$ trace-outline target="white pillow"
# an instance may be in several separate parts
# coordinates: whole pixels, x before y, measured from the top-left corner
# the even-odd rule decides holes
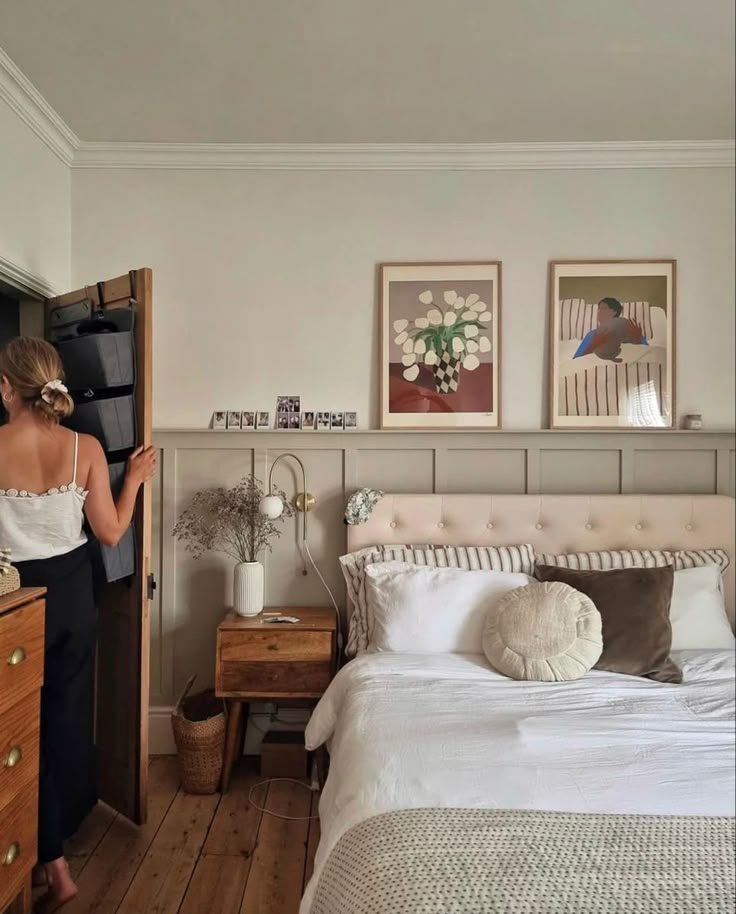
[[[482,652],[482,634],[485,618],[490,608],[499,602],[504,595],[516,588],[527,585],[534,579],[523,573],[484,571],[468,571],[456,568],[435,568],[392,562],[375,564],[365,568],[366,597],[369,619],[369,650],[380,651],[428,653]]]
[[[722,589],[720,568],[715,563],[676,571],[670,608],[670,618],[672,626],[672,650],[735,648],[734,636],[727,617]]]

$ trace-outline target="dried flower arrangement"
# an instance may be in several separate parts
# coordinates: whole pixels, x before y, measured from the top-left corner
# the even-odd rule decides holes
[[[189,505],[181,514],[173,530],[173,535],[186,544],[186,549],[196,558],[209,551],[223,552],[241,563],[255,563],[262,552],[272,550],[271,541],[282,534],[278,526],[285,518],[294,516],[294,509],[282,491],[276,490],[272,493],[280,496],[284,504],[283,514],[277,520],[272,520],[259,512],[259,505],[264,493],[261,482],[249,473],[235,486],[228,489],[221,487],[196,493]]]

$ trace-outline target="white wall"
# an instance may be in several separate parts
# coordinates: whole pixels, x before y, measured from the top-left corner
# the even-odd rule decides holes
[[[357,409],[361,426],[378,425],[377,316],[376,263],[388,260],[503,260],[503,411],[505,428],[536,429],[544,422],[546,395],[547,262],[552,258],[671,257],[678,259],[677,413],[701,412],[708,428],[731,428],[734,420],[734,279],[733,170],[675,169],[486,172],[91,170],[73,171],[73,283],[87,283],[145,265],[154,268],[155,424],[159,427],[206,427],[213,408],[273,409],[277,394],[301,394],[306,408]]]
[[[22,270],[32,273],[59,291],[67,291],[70,287],[71,226],[71,171],[16,114],[4,101],[0,99],[0,256]]]

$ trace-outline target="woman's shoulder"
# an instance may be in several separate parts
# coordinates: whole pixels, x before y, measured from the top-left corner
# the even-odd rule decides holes
[[[92,460],[100,456],[104,458],[104,451],[98,439],[91,435],[78,433],[79,451],[79,455],[84,458],[85,457]]]

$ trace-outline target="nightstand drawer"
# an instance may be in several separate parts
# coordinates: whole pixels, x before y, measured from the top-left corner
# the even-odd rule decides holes
[[[266,625],[267,630],[242,632],[234,631],[224,631],[220,633],[219,644],[219,654],[221,662],[244,661],[288,662],[293,661],[307,662],[318,661],[329,661],[332,655],[332,632],[293,630],[289,631],[269,629]],[[281,629],[287,628],[286,623]]]
[[[35,783],[38,777],[39,761],[39,722],[40,700],[38,691],[30,694],[0,716],[0,817],[4,817],[4,809],[28,784]]]
[[[274,662],[266,661],[249,662],[237,661],[222,661],[219,667],[217,689],[218,694],[229,694],[246,693],[252,697],[275,694],[312,696],[320,697],[329,684],[332,672],[332,660],[324,658],[320,661],[308,662],[298,661]]]

